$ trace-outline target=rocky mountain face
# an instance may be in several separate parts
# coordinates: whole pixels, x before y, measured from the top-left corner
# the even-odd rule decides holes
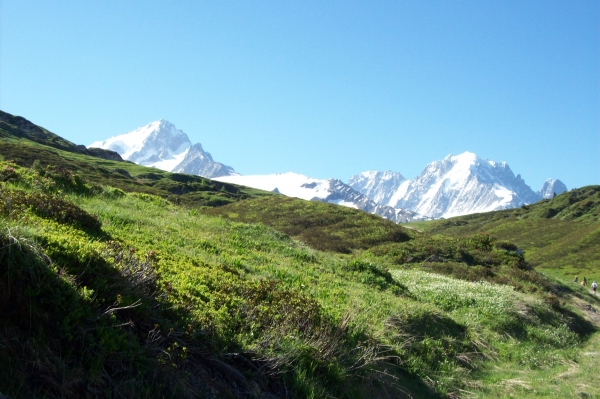
[[[325,202],[334,203],[354,207],[362,210],[366,212],[378,215],[386,219],[391,220],[397,223],[402,223],[417,220],[429,219],[407,209],[396,208],[378,203],[344,183],[338,179],[327,179],[329,186],[329,195],[323,198],[311,198],[314,200],[319,200]]]
[[[467,214],[511,208],[539,201],[543,196],[539,193],[535,193],[523,180],[520,175],[516,176],[505,162],[497,162],[485,160],[470,152],[466,152],[457,156],[449,155],[441,161],[435,161],[427,165],[420,175],[413,180],[392,179],[393,172],[366,172],[352,177],[349,181],[349,185],[379,203],[388,206],[410,210],[432,218],[445,218]],[[556,184],[556,190],[563,188]],[[545,190],[549,191],[545,184]]]
[[[167,171],[192,174],[210,178],[237,174],[231,167],[214,161],[209,153],[204,151],[200,143],[193,145],[185,133],[166,120],[161,119],[128,133],[112,137],[104,141],[95,142],[89,145],[88,149],[97,148],[115,151],[124,159],[141,165],[153,167]]]
[[[536,192],[540,197],[546,199],[552,198],[554,195],[558,195],[568,190],[567,189],[566,185],[561,181],[557,179],[547,179],[544,183],[540,191]]]
[[[213,161],[211,154],[203,150],[202,145],[198,143],[190,147],[185,157],[171,172],[192,174],[212,178],[222,176],[238,175],[232,167]]]
[[[409,181],[398,172],[386,171],[368,171],[354,176],[349,179],[348,184],[351,187],[370,198],[377,203],[382,204],[389,204],[392,196],[400,187],[403,183],[408,185]]]
[[[294,173],[246,176],[225,176],[214,179],[219,181],[243,185],[302,199],[328,202],[363,210],[369,213],[375,214],[392,221],[399,223],[415,220],[423,220],[427,218],[407,210],[399,209],[377,203],[365,195],[355,190],[338,179],[321,180]]]

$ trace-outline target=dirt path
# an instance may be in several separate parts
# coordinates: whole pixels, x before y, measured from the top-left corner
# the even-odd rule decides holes
[[[576,397],[589,398],[600,398],[600,369],[599,365],[600,359],[600,332],[596,332],[582,345],[579,358],[566,373],[571,381],[575,383],[575,389]],[[597,301],[590,301],[575,297],[571,297],[571,302],[582,311],[583,316],[597,328],[600,329],[600,306],[592,303]],[[590,289],[590,294],[594,293]]]
[[[592,323],[596,327],[600,329],[600,310],[596,306],[585,300],[577,297],[572,297],[571,299],[574,304],[581,310],[585,318]],[[589,293],[592,293],[591,289]]]

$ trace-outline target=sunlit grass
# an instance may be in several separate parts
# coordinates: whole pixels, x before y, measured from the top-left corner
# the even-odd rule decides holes
[[[544,291],[552,287],[533,277],[519,289],[515,283],[523,271],[523,259],[509,244],[482,234],[458,239],[410,234],[371,217],[347,221],[358,214],[343,210],[328,216],[333,230],[321,229],[314,236],[324,237],[336,233],[352,245],[350,253],[323,252],[261,223],[241,223],[180,206],[158,196],[103,187],[95,191],[70,179],[58,192],[50,183],[38,184],[33,170],[0,164],[0,172],[12,177],[1,182],[4,192],[48,193],[59,206],[41,214],[27,205],[29,196],[18,209],[1,207],[3,223],[27,230],[29,239],[40,244],[36,259],[51,259],[49,276],[65,283],[59,302],[69,313],[51,313],[65,328],[53,340],[67,342],[67,333],[90,340],[89,349],[101,344],[101,356],[94,358],[89,353],[73,363],[81,369],[106,367],[112,353],[142,360],[126,369],[150,391],[152,386],[145,369],[158,367],[178,382],[193,365],[206,372],[217,369],[243,385],[243,379],[290,390],[297,397],[371,397],[366,381],[377,381],[381,395],[398,380],[403,382],[399,388],[417,397],[456,396],[465,394],[507,396],[547,391],[543,373],[566,385],[559,375],[579,358],[576,347],[588,345],[586,332],[575,333],[569,326],[572,319],[583,325],[578,314],[568,312],[557,295]],[[131,265],[141,270],[153,270],[153,286],[127,286],[119,279]],[[161,333],[161,346],[146,348],[146,337]],[[98,372],[96,381],[72,378],[73,384],[106,382],[106,373]],[[420,267],[447,266],[447,276],[420,270]],[[101,228],[92,228],[77,221],[92,217],[101,222]],[[485,270],[491,270],[514,285],[498,284]],[[109,309],[137,304],[145,305],[122,313]],[[63,209],[75,209],[73,220],[59,217]],[[301,214],[314,208],[285,203]],[[557,392],[576,392],[577,387],[560,387]],[[318,208],[319,215],[327,215],[329,205]],[[131,319],[139,330],[126,330]],[[156,290],[156,298],[142,293]],[[105,319],[95,314],[109,311]],[[39,337],[39,346],[50,344]],[[361,235],[360,225],[370,227]],[[107,321],[99,328],[95,320]],[[427,263],[433,254],[439,260]],[[490,280],[465,278],[481,276]]]

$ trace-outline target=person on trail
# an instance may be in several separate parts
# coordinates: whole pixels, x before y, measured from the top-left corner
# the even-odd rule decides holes
[[[581,285],[585,287],[586,285],[587,287],[587,281],[585,276],[584,275]]]
[[[591,286],[594,293],[594,295],[596,295],[597,285],[596,281],[593,281],[592,285]]]
[[[577,284],[578,282],[578,276],[575,276],[574,280],[572,281]]]

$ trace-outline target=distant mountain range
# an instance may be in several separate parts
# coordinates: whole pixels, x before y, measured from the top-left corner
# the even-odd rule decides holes
[[[315,200],[333,203],[360,209],[399,223],[408,221],[450,217],[517,207],[559,194],[568,189],[559,179],[547,179],[540,191],[534,192],[519,175],[515,176],[507,163],[485,160],[468,151],[457,156],[449,155],[441,161],[435,161],[427,165],[421,174],[413,180],[408,180],[398,172],[386,171],[370,171],[361,173],[350,178],[347,184],[338,179],[318,180],[294,173],[247,176],[242,176],[231,167],[214,161],[210,153],[204,151],[200,143],[192,145],[187,135],[169,122],[161,119],[131,132],[91,144],[89,148],[96,147],[117,152],[126,160],[168,171],[191,174],[279,193],[308,200]]]
[[[560,180],[547,179],[540,191],[534,192],[519,175],[515,176],[507,163],[485,160],[470,152],[466,152],[457,156],[449,155],[441,161],[435,161],[427,165],[420,175],[413,180],[407,180],[398,172],[364,172],[350,178],[348,185],[380,204],[398,208],[408,209],[431,218],[446,218],[468,214],[512,208],[536,202],[568,190]]]

